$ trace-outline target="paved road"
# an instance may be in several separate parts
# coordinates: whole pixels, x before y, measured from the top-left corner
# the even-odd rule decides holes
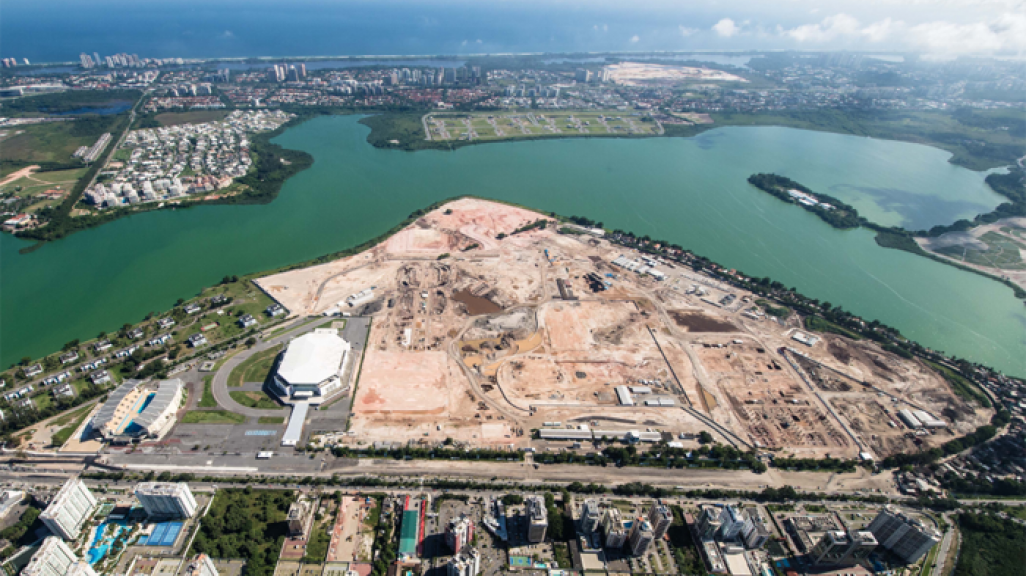
[[[287,341],[294,336],[297,330],[308,329],[327,320],[321,316],[313,319],[305,318],[297,319],[283,332],[272,338],[261,341],[251,348],[240,352],[226,361],[214,376],[212,383],[212,392],[217,403],[224,409],[250,417],[275,416],[282,416],[281,409],[270,410],[250,408],[242,405],[231,398],[228,383],[229,376],[234,369],[255,354],[262,352]]]
[[[948,516],[942,514],[942,518],[950,525],[944,536],[940,546],[940,549],[936,558],[935,569],[932,573],[936,576],[943,576],[944,574],[946,557],[947,557],[955,531],[950,527],[953,523],[952,519]]]

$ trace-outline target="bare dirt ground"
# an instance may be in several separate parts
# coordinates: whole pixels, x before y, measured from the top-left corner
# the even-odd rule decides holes
[[[616,83],[629,86],[636,86],[657,83],[678,83],[685,80],[747,82],[745,78],[722,71],[710,69],[645,63],[625,62],[604,67],[609,71],[611,80]]]
[[[527,210],[475,199],[460,199],[433,210],[379,246],[355,256],[314,267],[269,276],[256,282],[294,314],[315,314],[338,306],[347,311],[345,298],[373,286],[374,300],[356,311],[373,317],[371,336],[355,396],[347,443],[364,446],[374,442],[438,443],[450,438],[465,445],[566,448],[570,441],[532,441],[531,431],[552,423],[615,431],[651,430],[675,437],[707,430],[719,441],[801,457],[854,457],[867,450],[879,457],[941,443],[986,421],[991,413],[954,396],[944,380],[918,361],[901,359],[870,343],[826,334],[811,348],[791,340],[801,321],[795,316],[783,322],[758,314],[751,295],[679,265],[660,264],[667,280],[659,281],[610,264],[616,257],[641,258],[637,254],[590,235],[561,235],[552,226],[516,233],[517,229],[546,217]],[[946,429],[918,433],[890,423],[901,408],[922,409],[950,423]],[[632,405],[621,405],[615,390],[618,385],[637,387]],[[798,368],[780,351],[795,349]],[[652,399],[672,399],[672,406],[653,405]]]

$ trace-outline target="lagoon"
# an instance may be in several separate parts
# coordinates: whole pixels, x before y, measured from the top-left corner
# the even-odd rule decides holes
[[[1005,285],[907,253],[878,247],[867,230],[837,231],[807,212],[749,186],[745,179],[754,172],[776,172],[855,205],[868,219],[918,229],[988,211],[1002,200],[983,183],[984,175],[949,164],[944,151],[920,145],[774,127],[732,127],[716,129],[693,138],[573,139],[483,144],[449,152],[380,150],[366,143],[367,128],[354,116],[319,117],[290,129],[274,141],[313,154],[315,165],[287,182],[274,203],[251,206],[214,206],[140,214],[69,236],[25,255],[17,251],[29,244],[7,235],[0,236],[0,362],[5,365],[58,350],[65,341],[92,337],[161,310],[230,274],[247,274],[295,263],[354,246],[387,230],[411,212],[440,199],[465,194],[494,198],[568,215],[583,215],[617,228],[674,242],[721,263],[758,276],[769,276],[812,296],[893,326],[922,344],[1021,376],[1026,375],[1026,309]]]

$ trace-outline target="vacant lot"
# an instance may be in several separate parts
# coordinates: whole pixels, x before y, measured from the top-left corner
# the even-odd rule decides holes
[[[1011,238],[995,232],[987,232],[978,239],[986,244],[987,250],[977,249],[975,245],[971,247],[967,245],[955,245],[937,249],[938,252],[964,262],[1002,269],[1022,270],[1026,268],[1022,255],[1022,251],[1026,250],[1026,243]]]
[[[543,136],[634,135],[649,135],[662,133],[661,127],[644,113],[612,111],[558,112],[536,112],[528,111],[516,113],[432,114],[425,118],[432,140],[502,140]]]
[[[71,162],[73,153],[81,146],[91,146],[109,126],[111,122],[91,120],[85,121],[70,121],[54,122],[24,126],[11,130],[8,137],[0,142],[0,160],[31,163],[38,162]]]

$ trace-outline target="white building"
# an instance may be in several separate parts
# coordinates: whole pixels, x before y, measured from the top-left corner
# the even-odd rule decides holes
[[[46,509],[39,517],[51,532],[67,540],[74,540],[78,538],[81,528],[96,508],[98,501],[92,493],[78,477],[72,477],[62,487]]]
[[[624,527],[621,512],[616,507],[610,507],[606,511],[602,521],[602,526],[605,537],[604,546],[607,548],[618,549],[623,547],[627,540],[627,532]]]
[[[212,560],[208,555],[201,553],[194,558],[185,569],[183,576],[219,576],[216,566]]]
[[[544,499],[540,496],[527,496],[525,499],[525,505],[528,523],[528,533],[527,538],[530,543],[538,543],[544,540],[547,529],[547,512]]]
[[[464,548],[464,550],[452,557],[447,564],[447,576],[476,576],[480,570],[480,554],[475,548]]]
[[[197,508],[197,503],[187,483],[173,483],[145,482],[137,485],[134,493],[149,517],[168,518],[190,518],[195,515]]]
[[[283,402],[305,401],[314,404],[318,404],[341,389],[341,379],[350,355],[350,344],[340,337],[337,329],[318,329],[291,340],[281,358],[273,380],[275,390]]]
[[[583,505],[580,523],[581,529],[584,533],[590,533],[595,532],[598,528],[602,519],[601,511],[600,511],[597,500],[593,499],[586,499]]]
[[[96,572],[86,563],[80,560],[66,543],[58,537],[50,536],[45,539],[42,544],[20,573],[24,576],[97,576]]]

